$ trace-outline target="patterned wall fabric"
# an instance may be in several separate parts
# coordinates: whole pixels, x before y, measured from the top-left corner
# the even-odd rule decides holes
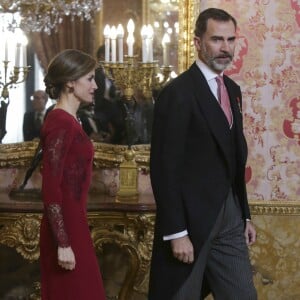
[[[238,20],[238,44],[236,50],[234,63],[227,73],[240,84],[243,94],[243,104],[244,128],[249,148],[249,155],[246,173],[247,188],[250,200],[261,200],[300,201],[300,0],[287,0],[283,1],[271,0],[209,0],[205,1],[195,1],[195,17],[199,11],[211,7],[221,8],[229,12]]]

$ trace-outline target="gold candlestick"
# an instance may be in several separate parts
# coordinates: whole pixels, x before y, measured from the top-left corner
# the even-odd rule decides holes
[[[137,83],[136,70],[136,66],[135,57],[128,57],[123,63],[115,62],[117,63],[111,62],[101,62],[107,77],[114,81],[117,87],[121,89],[126,100],[131,100],[134,94],[134,88]]]
[[[170,80],[170,75],[172,70],[172,66],[165,66],[159,67],[157,64],[155,72],[155,76],[153,80],[152,86],[154,90],[161,90],[166,83]]]
[[[30,66],[18,67],[14,66],[9,76],[9,65],[10,61],[4,59],[3,64],[3,73],[0,72],[0,77],[2,81],[0,81],[0,87],[2,87],[1,95],[0,110],[0,143],[2,143],[2,139],[6,134],[6,122],[7,108],[9,104],[10,100],[9,99],[9,89],[13,88],[18,84],[24,82],[27,78],[30,68]],[[4,76],[1,75],[4,74]]]
[[[136,90],[140,90],[146,99],[151,99],[153,89],[160,89],[166,83],[169,78],[171,72],[172,66],[164,67],[160,68],[157,61],[149,62],[137,62],[137,56],[125,56],[124,62],[100,62],[107,76],[114,81],[116,85],[123,93],[125,99],[131,101]],[[158,73],[162,74],[158,77]]]

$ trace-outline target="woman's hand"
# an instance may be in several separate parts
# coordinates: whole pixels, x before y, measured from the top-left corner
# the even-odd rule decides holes
[[[73,251],[71,247],[58,247],[58,262],[59,266],[67,270],[73,270],[75,267],[76,262],[75,261],[75,256]]]

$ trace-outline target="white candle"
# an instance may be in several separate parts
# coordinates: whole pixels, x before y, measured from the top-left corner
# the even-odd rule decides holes
[[[131,56],[132,58],[133,54],[133,50],[134,38],[132,34],[130,34],[129,36],[128,34],[127,40],[128,52],[128,56]]]
[[[123,44],[124,30],[122,25],[120,23],[117,28],[117,32],[118,48],[118,60],[121,64],[123,61]]]
[[[116,61],[116,45],[117,31],[115,26],[112,26],[110,34],[111,42],[111,60],[114,64]]]
[[[106,25],[104,29],[105,45],[105,61],[108,62],[109,62],[110,54],[110,26],[108,25]]]
[[[16,46],[15,57],[15,67],[19,67],[20,65],[20,52],[21,44],[19,43],[18,42]]]
[[[144,63],[148,61],[148,47],[147,43],[148,35],[148,29],[146,25],[143,25],[141,30],[142,44],[142,62]]]
[[[149,23],[148,28],[148,60],[149,62],[153,62],[153,35],[154,33],[153,28]]]
[[[27,44],[23,45],[23,50],[22,48],[23,54],[23,66],[27,66],[27,45],[25,45]]]
[[[134,23],[132,19],[131,18],[128,22],[127,27],[128,35],[127,40],[128,52],[128,56],[133,56],[133,50],[134,38],[133,34],[134,30]]]
[[[168,34],[166,33],[165,33],[162,40],[163,52],[163,64],[164,66],[168,66],[169,64],[169,48],[170,38]]]
[[[5,43],[5,56],[4,60],[7,61],[8,61],[8,42],[6,38]]]

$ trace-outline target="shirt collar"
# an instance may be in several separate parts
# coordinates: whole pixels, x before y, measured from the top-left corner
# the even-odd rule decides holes
[[[196,63],[199,68],[203,74],[207,81],[209,81],[216,78],[218,76],[223,76],[223,72],[220,74],[217,73],[211,70],[202,60],[198,59],[196,59]]]

